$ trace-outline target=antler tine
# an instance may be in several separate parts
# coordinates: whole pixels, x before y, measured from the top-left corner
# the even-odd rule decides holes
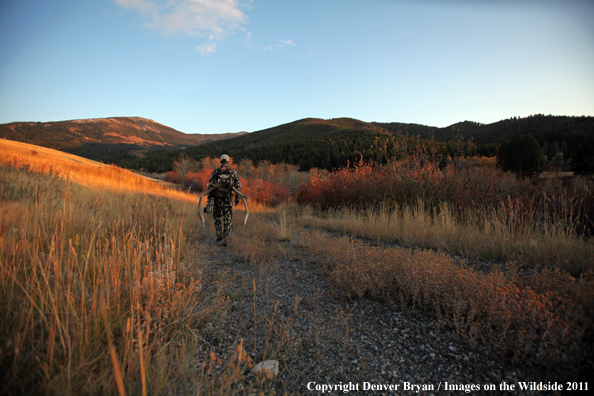
[[[201,211],[201,204],[202,198],[215,189],[219,187],[218,183],[217,185],[212,186],[208,189],[204,191],[197,196],[198,200],[198,213],[200,218],[202,222],[202,225],[205,226],[205,219]]]
[[[232,187],[233,191],[240,196],[244,204],[245,213],[244,218],[244,226],[247,222],[247,221],[249,214],[249,210],[248,205],[249,197],[246,195],[237,190],[235,187]]]

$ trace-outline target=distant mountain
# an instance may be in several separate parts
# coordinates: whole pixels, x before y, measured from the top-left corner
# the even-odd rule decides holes
[[[382,162],[392,157],[414,149],[420,145],[434,144],[442,156],[472,154],[494,156],[501,143],[508,140],[515,134],[532,134],[540,144],[544,152],[550,159],[556,156],[564,167],[586,141],[594,146],[594,117],[573,117],[536,115],[524,118],[514,118],[489,124],[466,121],[442,128],[417,124],[365,122],[350,118],[325,119],[308,118],[266,129],[232,139],[212,142],[184,150],[185,154],[197,160],[206,157],[217,157],[226,152],[237,162],[247,159],[255,163],[265,160],[274,163],[286,163],[297,165],[304,171],[315,167],[329,169],[335,168],[360,159]],[[183,151],[171,151],[158,153],[139,159],[123,163],[126,167],[154,172],[163,172],[172,169],[174,161]],[[460,152],[460,139],[463,143],[464,151]]]
[[[459,135],[466,139],[472,138],[476,144],[493,144],[508,140],[515,134],[531,134],[544,146],[546,142],[562,141],[579,143],[584,139],[589,140],[594,137],[594,117],[584,116],[579,117],[571,116],[557,116],[537,114],[523,118],[516,117],[489,124],[483,124],[471,121],[463,121],[444,128],[431,127],[417,124],[387,123],[371,123],[394,133],[399,132],[419,136],[426,139],[432,137],[438,141],[447,141]]]
[[[164,172],[172,169],[174,160],[183,152],[196,160],[206,157],[219,157],[223,152],[231,155],[235,161],[250,160],[254,163],[265,161],[297,165],[304,171],[314,168],[332,169],[360,159],[381,162],[415,148],[419,145],[435,144],[441,156],[468,154],[469,150],[474,154],[494,156],[502,142],[507,141],[515,134],[530,134],[535,137],[549,160],[555,158],[559,166],[566,167],[585,142],[594,146],[594,117],[577,117],[534,115],[524,118],[512,118],[489,124],[465,121],[441,128],[418,124],[366,122],[350,118],[322,119],[308,118],[250,133],[196,135],[186,134],[150,120],[136,117],[124,117],[44,123],[16,123],[0,125],[0,137],[58,149],[87,158],[151,172]],[[460,152],[460,139],[464,142],[465,152]]]
[[[91,159],[115,163],[140,157],[157,150],[168,149],[177,149],[201,144],[222,139],[227,139],[245,134],[247,132],[218,134],[186,134],[169,127],[148,119],[137,117],[115,117],[111,118],[86,119],[54,122],[18,122],[0,125],[0,138],[24,142],[64,151]]]
[[[330,169],[344,165],[348,161],[356,161],[362,157],[368,159],[375,156],[373,147],[378,141],[395,140],[395,135],[380,126],[350,118],[339,118],[327,120],[312,118],[300,120],[240,136],[233,139],[213,142],[184,150],[185,154],[197,160],[208,156],[217,158],[224,152],[233,157],[235,162],[247,159],[255,163],[265,160],[274,163],[287,163],[297,165],[304,171],[315,167]],[[171,169],[174,161],[182,151],[160,152],[144,158],[128,162],[123,165],[135,169],[142,169],[152,172],[163,172]]]

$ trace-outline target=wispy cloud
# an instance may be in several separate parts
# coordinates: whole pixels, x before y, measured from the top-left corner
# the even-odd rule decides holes
[[[203,55],[208,55],[216,51],[216,49],[217,45],[215,43],[211,43],[209,44],[205,44],[198,46],[196,46],[196,49]]]
[[[262,46],[260,47],[266,51],[270,51],[276,48],[280,48],[288,46],[295,46],[297,45],[294,41],[290,40],[277,39],[275,45],[270,45]]]
[[[137,11],[141,17],[146,20],[143,26],[157,31],[166,36],[177,34],[192,36],[208,37],[212,40],[217,40],[241,28],[242,24],[246,22],[247,16],[241,9],[248,10],[252,7],[253,0],[246,0],[242,1],[236,0],[114,0],[116,4],[126,9]]]
[[[296,46],[296,44],[291,40],[287,40],[277,39],[277,42],[281,43],[281,46],[287,45],[288,46]]]

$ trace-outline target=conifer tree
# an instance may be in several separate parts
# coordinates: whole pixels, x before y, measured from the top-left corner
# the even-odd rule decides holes
[[[531,177],[541,172],[541,169],[545,161],[544,155],[536,139],[531,135],[522,135],[516,134],[507,142],[503,143],[499,149],[497,163],[500,168],[505,171],[511,171],[522,177]]]
[[[576,174],[581,175],[589,175],[594,174],[594,148],[590,144],[586,142],[582,146],[578,151],[575,156],[572,162],[572,169]]]

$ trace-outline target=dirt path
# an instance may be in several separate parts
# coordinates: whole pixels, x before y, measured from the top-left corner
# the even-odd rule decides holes
[[[204,334],[205,347],[221,356],[228,354],[243,340],[244,349],[257,361],[268,359],[278,359],[280,372],[266,390],[274,389],[277,394],[320,394],[323,386],[336,386],[330,394],[344,394],[343,386],[359,386],[358,390],[370,389],[365,393],[390,394],[409,394],[418,390],[424,394],[477,394],[477,387],[494,386],[499,393],[502,383],[515,384],[519,381],[555,381],[544,373],[522,367],[506,366],[480,348],[471,350],[460,342],[452,332],[440,330],[422,313],[406,312],[379,302],[366,300],[345,300],[337,297],[318,269],[315,258],[300,242],[303,232],[293,231],[290,240],[269,241],[260,247],[265,253],[249,255],[244,251],[250,249],[243,240],[249,232],[235,236],[227,248],[214,243],[211,238],[199,243],[198,249],[207,254],[207,264],[204,269],[205,281],[226,282],[228,299],[226,309],[216,325],[206,328]],[[371,390],[379,386],[392,386],[395,391]],[[538,393],[513,391],[506,394],[534,394]],[[473,388],[470,393],[458,387]]]

